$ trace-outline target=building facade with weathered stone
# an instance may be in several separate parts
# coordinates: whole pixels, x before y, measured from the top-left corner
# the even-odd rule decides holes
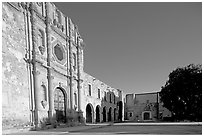
[[[125,120],[134,121],[157,121],[162,120],[167,117],[171,117],[171,115],[170,111],[162,106],[162,102],[160,101],[159,92],[150,92],[150,93],[132,94],[127,94],[124,108],[125,110]]]
[[[4,2],[2,5],[2,119],[3,127],[19,125],[34,125],[38,127],[47,122],[68,122],[77,121],[82,122],[83,118],[88,122],[101,122],[122,120],[123,114],[122,91],[112,88],[104,83],[84,72],[83,68],[84,42],[80,35],[77,27],[70,18],[63,14],[53,3],[45,2]]]
[[[82,107],[82,111],[86,113],[86,122],[101,122],[118,121],[122,121],[123,119],[123,115],[124,111],[122,99],[123,99],[122,91],[119,90],[111,87],[107,85],[101,81],[93,77],[86,73],[84,73],[84,86],[82,94],[83,97],[82,104],[84,104]]]

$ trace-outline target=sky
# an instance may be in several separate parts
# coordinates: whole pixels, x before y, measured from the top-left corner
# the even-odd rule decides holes
[[[183,67],[189,64],[202,64],[202,4],[198,2],[196,3],[177,3],[166,3],[168,2],[160,3],[157,2],[153,3],[146,2],[146,3],[133,2],[129,3],[122,2],[104,3],[97,2],[93,3],[89,2],[78,2],[74,3],[69,2],[61,3],[58,2],[54,4],[78,26],[80,34],[82,37],[86,45],[84,51],[84,71],[114,88],[120,89],[125,93],[136,93],[159,92],[166,82],[170,73],[178,67]]]

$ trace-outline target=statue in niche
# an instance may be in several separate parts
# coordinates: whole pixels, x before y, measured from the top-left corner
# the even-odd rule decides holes
[[[41,99],[41,104],[44,109],[46,108],[47,104],[47,100],[46,87],[44,84],[44,82],[41,86],[40,90],[41,96],[40,95]]]
[[[40,30],[39,29],[38,38],[38,48],[42,56],[44,54],[45,50],[44,37],[44,35],[42,31]]]

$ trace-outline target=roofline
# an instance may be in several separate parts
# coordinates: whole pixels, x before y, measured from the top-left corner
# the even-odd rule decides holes
[[[140,95],[153,94],[158,94],[160,92],[147,92],[149,93],[144,93],[134,94],[136,95]]]

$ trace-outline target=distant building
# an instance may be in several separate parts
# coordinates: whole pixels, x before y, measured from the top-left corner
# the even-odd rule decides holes
[[[125,109],[125,120],[134,121],[154,121],[161,120],[165,117],[170,117],[171,115],[171,114],[166,108],[162,107],[162,105],[160,101],[159,92],[153,92],[155,93],[151,93],[133,94],[127,94],[126,96]]]

